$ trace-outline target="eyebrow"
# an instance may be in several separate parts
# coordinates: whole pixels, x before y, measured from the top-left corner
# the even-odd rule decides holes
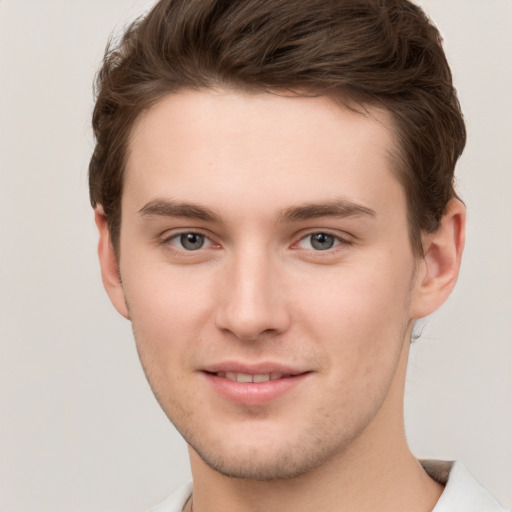
[[[278,216],[278,222],[295,222],[324,217],[336,217],[340,218],[365,216],[376,217],[376,212],[368,207],[342,199],[338,199],[324,203],[312,203],[301,206],[296,206],[285,209]]]
[[[139,214],[143,216],[179,217],[212,222],[220,222],[221,218],[211,210],[202,206],[190,203],[169,201],[169,200],[156,199],[148,203],[139,210]]]
[[[343,199],[338,199],[333,201],[316,203],[310,203],[302,205],[289,207],[279,212],[276,218],[276,223],[297,222],[324,217],[336,217],[340,218],[366,216],[372,217],[376,217],[376,212],[368,207]],[[148,203],[139,210],[139,214],[143,216],[176,217],[182,217],[190,219],[212,222],[223,223],[222,218],[211,209],[196,204],[185,202],[176,202],[171,200],[157,199]]]

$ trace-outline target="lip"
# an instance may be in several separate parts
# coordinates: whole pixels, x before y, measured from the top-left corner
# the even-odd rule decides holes
[[[227,362],[208,366],[200,371],[216,394],[233,403],[248,406],[261,406],[276,400],[297,387],[311,375],[311,371],[294,368],[284,365],[271,363],[245,364]],[[240,382],[216,375],[228,373],[251,375],[278,374],[282,377],[262,382]]]
[[[273,362],[244,363],[232,361],[226,361],[205,366],[202,371],[210,373],[229,372],[250,374],[252,375],[270,373],[280,373],[284,375],[298,375],[306,372],[309,370],[290,366],[289,365]]]

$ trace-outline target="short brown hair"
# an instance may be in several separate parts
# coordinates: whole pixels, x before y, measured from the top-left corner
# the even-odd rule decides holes
[[[121,223],[121,200],[128,142],[133,124],[140,114],[166,95],[182,89],[197,89],[224,86],[251,91],[284,91],[300,94],[326,95],[338,101],[348,98],[360,105],[380,105],[392,113],[398,144],[397,175],[404,187],[408,203],[409,227],[413,251],[422,254],[421,231],[432,232],[436,230],[449,200],[456,196],[453,185],[455,164],[465,145],[466,135],[464,122],[439,32],[420,8],[407,0],[161,0],[147,15],[131,24],[117,44],[109,43],[96,83],[97,98],[93,116],[93,127],[96,143],[89,167],[90,200],[93,206],[102,205],[110,231],[114,247],[118,252]]]

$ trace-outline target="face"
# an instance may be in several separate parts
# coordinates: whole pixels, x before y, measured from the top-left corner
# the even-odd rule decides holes
[[[337,457],[342,457],[360,440],[391,428],[399,415],[404,364],[413,314],[411,307],[417,285],[416,262],[410,246],[404,193],[392,170],[393,134],[386,113],[374,111],[368,116],[337,107],[324,98],[301,98],[217,90],[169,95],[139,119],[132,134],[123,195],[120,246],[120,269],[123,299],[113,299],[120,311],[131,319],[142,364],[158,402],[195,452],[211,467],[224,474],[255,479],[285,478],[305,473]]]

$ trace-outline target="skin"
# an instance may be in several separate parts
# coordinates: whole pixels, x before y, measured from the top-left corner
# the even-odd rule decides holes
[[[123,196],[119,262],[115,256],[101,207],[95,213],[100,234],[99,253],[104,284],[116,309],[132,322],[141,362],[159,403],[189,444],[194,484],[193,511],[301,510],[431,510],[443,489],[426,475],[407,447],[403,424],[403,394],[410,336],[414,320],[430,314],[442,304],[455,284],[464,240],[464,207],[453,199],[436,234],[423,235],[425,257],[417,258],[410,247],[404,191],[393,173],[391,154],[395,141],[388,113],[371,109],[368,116],[334,106],[327,98],[286,97],[272,94],[249,94],[223,89],[179,93],[168,96],[138,119],[131,135]],[[270,400],[246,399],[239,402],[223,395],[207,371],[220,364],[250,369],[282,365],[300,375],[287,391]],[[196,246],[183,246],[185,234]]]

